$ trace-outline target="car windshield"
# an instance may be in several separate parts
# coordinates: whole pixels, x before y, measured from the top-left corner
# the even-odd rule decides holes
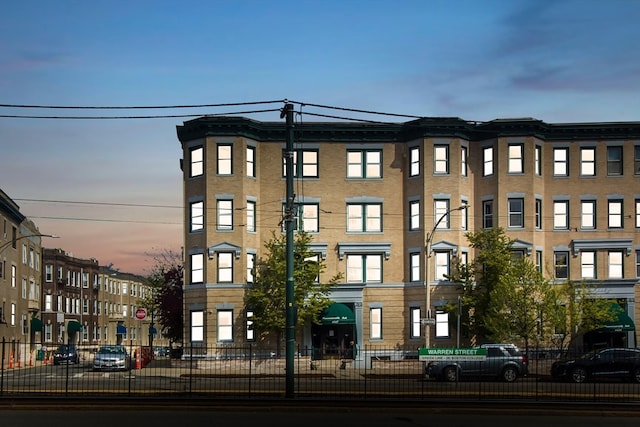
[[[75,348],[72,346],[64,345],[60,345],[57,351],[60,352],[66,352],[70,349],[72,350]]]
[[[586,353],[580,357],[580,359],[587,360],[593,359],[596,353],[595,349],[594,351],[589,351],[591,352]]]
[[[106,354],[121,354],[125,352],[124,347],[111,346],[109,347],[104,347],[100,348],[99,353]]]

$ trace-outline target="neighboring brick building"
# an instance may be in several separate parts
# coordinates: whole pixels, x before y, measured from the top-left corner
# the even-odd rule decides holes
[[[313,248],[327,264],[326,277],[342,272],[346,278],[330,295],[345,320],[307,328],[298,338],[298,345],[312,346],[324,354],[337,354],[352,340],[360,347],[376,345],[416,348],[424,344],[425,290],[425,242],[437,221],[444,216],[433,235],[430,265],[431,308],[437,322],[431,333],[431,346],[454,346],[456,340],[455,319],[437,309],[445,303],[457,300],[456,285],[443,279],[455,258],[472,260],[475,256],[464,234],[487,227],[503,227],[515,243],[514,249],[533,260],[553,281],[582,280],[600,283],[597,296],[617,300],[632,320],[640,319],[640,307],[634,303],[640,290],[640,123],[549,124],[535,119],[503,119],[479,124],[455,118],[426,118],[399,124],[303,122],[295,124],[295,202],[300,205],[300,224],[314,236]],[[241,344],[254,339],[248,327],[251,314],[243,305],[244,287],[251,282],[251,263],[263,254],[263,245],[280,226],[286,193],[284,172],[285,122],[262,122],[240,117],[201,117],[178,126],[177,133],[183,150],[185,241],[185,345]],[[618,332],[625,345],[636,346],[635,325]],[[470,208],[457,210],[466,203]]]

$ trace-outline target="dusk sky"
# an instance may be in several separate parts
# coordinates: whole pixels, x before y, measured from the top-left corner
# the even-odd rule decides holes
[[[308,103],[413,116],[456,117],[474,122],[502,118],[531,117],[551,123],[640,121],[640,0],[387,0],[344,0],[108,1],[22,0],[3,3],[0,22],[0,188],[20,206],[21,212],[33,220],[41,232],[59,235],[60,239],[43,239],[43,246],[61,248],[80,258],[97,258],[102,266],[112,263],[123,272],[147,274],[153,252],[168,250],[179,251],[182,245],[182,176],[178,165],[182,154],[175,127],[199,115],[282,108],[282,104],[223,107],[151,109],[53,109],[18,106],[126,107],[229,104],[288,99]],[[280,121],[278,111],[248,115],[261,121]],[[65,119],[69,117],[164,116],[160,118]],[[315,112],[353,118],[357,114],[336,110]],[[407,121],[410,117],[373,117],[385,121]],[[302,120],[319,120],[310,115]]]

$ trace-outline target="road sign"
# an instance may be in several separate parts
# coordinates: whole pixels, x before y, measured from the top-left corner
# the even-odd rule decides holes
[[[419,348],[419,361],[440,361],[444,360],[465,361],[482,361],[486,360],[487,349],[483,348]]]
[[[136,319],[140,320],[144,320],[147,316],[147,310],[144,308],[138,308],[135,313],[135,315]]]
[[[421,320],[421,324],[426,325],[435,325],[436,321],[435,318],[422,318]]]

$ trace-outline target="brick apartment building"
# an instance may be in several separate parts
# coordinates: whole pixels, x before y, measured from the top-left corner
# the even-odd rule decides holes
[[[299,208],[299,225],[313,235],[313,250],[327,263],[326,277],[342,272],[345,280],[332,291],[330,310],[340,311],[339,321],[304,327],[297,344],[313,347],[326,356],[339,354],[349,340],[361,348],[372,345],[416,348],[424,344],[426,328],[431,328],[431,346],[456,346],[456,319],[438,308],[457,299],[457,285],[444,279],[454,259],[469,260],[476,258],[465,237],[466,232],[500,226],[515,243],[514,249],[533,260],[542,272],[556,283],[572,280],[599,284],[593,297],[614,299],[632,322],[615,331],[619,342],[637,347],[635,322],[640,316],[640,307],[635,304],[640,288],[640,123],[598,123],[552,124],[533,119],[501,119],[477,124],[457,118],[425,118],[402,123],[305,122],[294,125],[295,202]],[[243,306],[244,288],[252,283],[251,268],[273,231],[281,231],[285,190],[284,150],[286,130],[284,122],[263,122],[241,117],[200,117],[176,127],[183,154],[185,225],[185,346],[237,345],[253,341],[250,310]],[[430,265],[425,269],[427,236],[432,232]],[[437,324],[423,325],[427,307]],[[431,308],[426,306],[425,281],[429,282]]]

